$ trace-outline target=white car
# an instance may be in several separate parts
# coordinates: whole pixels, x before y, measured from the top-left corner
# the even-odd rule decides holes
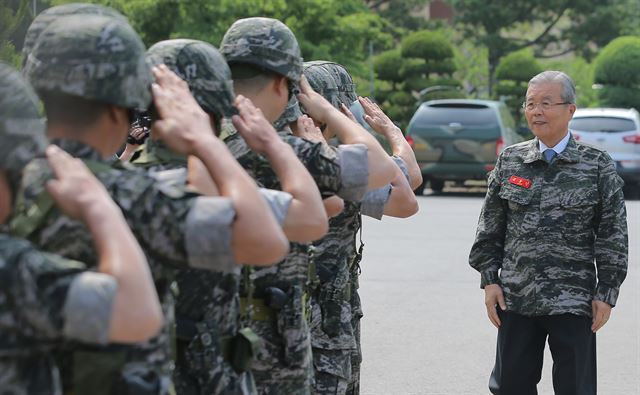
[[[616,164],[618,172],[625,182],[628,191],[637,194],[640,189],[640,114],[634,109],[602,108],[589,108],[585,109],[577,109],[569,125],[570,130],[575,138],[580,141],[607,151]]]

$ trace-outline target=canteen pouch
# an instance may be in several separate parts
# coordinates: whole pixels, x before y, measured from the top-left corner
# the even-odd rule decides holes
[[[231,353],[228,358],[233,368],[238,374],[249,370],[254,359],[261,345],[260,337],[249,327],[246,327],[239,330],[237,334],[233,337],[230,349]]]
[[[282,338],[284,350],[284,358],[286,365],[293,368],[307,366],[309,357],[310,343],[309,332],[306,319],[304,312],[304,303],[303,292],[300,286],[292,286],[288,301],[278,313],[277,323],[278,327],[278,331]]]

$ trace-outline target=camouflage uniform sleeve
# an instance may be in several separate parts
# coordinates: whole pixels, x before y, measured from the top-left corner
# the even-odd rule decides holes
[[[384,214],[384,208],[390,197],[393,188],[390,184],[381,188],[367,191],[362,199],[361,214],[380,220]],[[408,169],[404,161],[399,157],[394,155],[392,158],[409,182],[409,178]]]
[[[486,197],[480,215],[475,240],[470,252],[469,261],[470,266],[481,273],[481,288],[491,284],[499,284],[499,269],[501,268],[503,256],[506,225],[506,207],[503,200],[499,196],[500,186],[500,166],[504,152],[497,161],[495,169],[490,174],[488,180],[488,187]]]
[[[594,298],[615,307],[620,287],[626,276],[628,261],[628,235],[625,203],[622,188],[623,182],[617,174],[612,160],[608,155],[604,155],[599,165],[600,166],[598,186],[600,194],[600,201],[598,207],[599,216],[596,222],[596,237],[594,249],[596,262],[598,281]]]
[[[42,253],[25,244],[16,256],[20,263],[12,273],[11,287],[6,287],[19,308],[17,312],[22,329],[25,333],[38,339],[49,340],[59,339],[66,335],[66,327],[70,324],[65,321],[68,317],[65,310],[73,283],[86,272],[86,266],[78,262],[65,259],[54,255]]]
[[[143,249],[151,258],[178,267],[187,267],[223,272],[233,271],[236,266],[231,245],[232,233],[232,226],[235,216],[235,210],[231,199],[224,197],[205,197],[184,189],[184,172],[163,171],[154,173],[129,174],[128,182],[111,182],[112,197],[117,201],[124,213],[128,223]]]
[[[265,200],[271,209],[274,215],[280,226],[284,224],[288,211],[290,205],[293,199],[292,195],[286,192],[263,188],[260,188],[259,191],[262,196]]]
[[[356,202],[362,199],[367,189],[368,181],[368,148],[363,144],[353,144],[349,145],[340,145],[337,149],[337,153],[341,168],[341,186],[337,195],[346,200]]]
[[[101,273],[85,272],[76,276],[69,288],[63,312],[64,316],[64,322],[63,333],[65,338],[89,343],[102,344],[107,344],[113,303],[118,286],[116,280],[111,276]]]
[[[232,236],[232,226],[235,216],[235,211],[231,200],[227,198],[213,197],[197,197],[193,203],[186,220],[185,239],[185,244],[188,257],[189,266],[193,268],[205,269],[226,272],[233,272],[236,267],[231,244]]]

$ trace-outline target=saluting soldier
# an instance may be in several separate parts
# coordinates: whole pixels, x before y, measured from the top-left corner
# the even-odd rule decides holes
[[[97,271],[92,271],[83,263],[40,251],[26,240],[12,237],[4,232],[0,233],[0,315],[2,322],[0,334],[0,388],[3,394],[62,394],[62,388],[58,365],[52,354],[67,341],[80,341],[90,344],[103,345],[109,342],[127,343],[144,341],[157,334],[162,325],[162,312],[145,257],[120,212],[105,190],[84,165],[52,145],[45,153],[54,176],[47,184],[47,192],[65,214],[85,224],[92,238],[96,251]],[[34,93],[18,72],[0,62],[0,225],[4,226],[10,217],[12,206],[21,203],[16,192],[21,180],[23,167],[35,157],[43,154],[47,143],[44,132],[44,123],[38,112],[38,102]]]
[[[64,357],[65,389],[79,393],[121,393],[164,394],[173,392],[171,380],[172,358],[171,353],[174,297],[173,268],[189,267],[226,272],[236,270],[236,262],[269,264],[280,259],[287,252],[287,240],[255,185],[212,132],[208,117],[191,96],[185,83],[163,66],[154,69],[155,83],[151,87],[152,75],[145,61],[145,48],[137,34],[126,22],[118,18],[82,15],[62,17],[53,21],[40,35],[26,62],[25,72],[43,101],[48,120],[47,133],[55,144],[87,164],[106,188],[120,209],[147,256],[166,318],[160,336],[128,348],[114,343],[100,349],[77,344]],[[203,196],[186,189],[183,176],[164,173],[148,173],[110,160],[126,139],[132,110],[149,107],[152,87],[159,119],[154,123],[154,133],[179,154],[198,156],[220,189],[220,196]],[[90,263],[95,263],[95,251],[82,224],[67,217],[54,208],[34,209],[43,199],[42,180],[48,177],[49,170],[42,161],[36,160],[27,165],[20,193],[25,204],[14,232],[27,237],[41,248]]]

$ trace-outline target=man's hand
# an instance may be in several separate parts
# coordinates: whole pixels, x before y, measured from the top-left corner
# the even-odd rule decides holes
[[[111,207],[115,206],[103,185],[95,177],[81,160],[74,158],[56,146],[52,145],[46,149],[46,156],[55,178],[47,182],[46,189],[57,205],[65,214],[72,218],[86,222],[93,209],[98,208],[102,210],[107,210]]]
[[[239,111],[239,115],[233,115],[232,121],[239,134],[241,135],[249,147],[255,152],[261,154],[265,154],[275,145],[281,141],[274,128],[264,116],[261,110],[254,105],[251,100],[239,94],[235,100],[235,104]]]
[[[305,115],[302,115],[297,119],[292,131],[294,135],[315,142],[326,142],[320,129],[316,126],[311,118]]]
[[[305,76],[302,76],[299,84],[301,91],[297,96],[300,103],[305,109],[312,119],[321,124],[327,123],[328,118],[331,113],[337,110],[321,95],[313,90],[309,84]]]
[[[379,106],[368,98],[359,97],[358,99],[365,113],[363,117],[366,122],[378,133],[388,138],[390,133],[401,133],[400,129],[396,126],[386,114],[381,110]]]
[[[486,285],[484,289],[485,291],[485,304],[487,311],[488,316],[493,325],[497,328],[499,328],[501,324],[497,311],[497,305],[504,311],[506,310],[506,304],[504,298],[503,292],[500,286],[496,284],[492,284],[490,285]]]
[[[215,136],[209,117],[201,108],[191,94],[186,83],[164,65],[160,65],[152,69],[156,81],[152,86],[154,102],[160,118],[152,126],[154,138],[160,139],[175,152],[186,155],[194,153],[203,140]]]
[[[603,301],[595,300],[592,303],[592,323],[591,330],[595,333],[607,323],[610,317],[612,306]]]

